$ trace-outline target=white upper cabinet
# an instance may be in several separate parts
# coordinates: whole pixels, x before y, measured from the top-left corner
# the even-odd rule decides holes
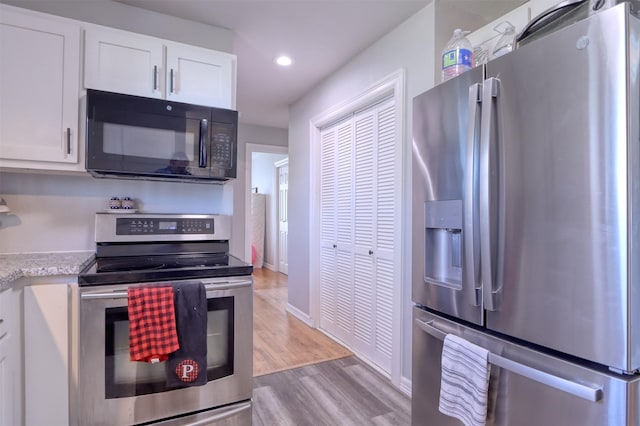
[[[85,87],[100,90],[231,109],[235,109],[235,55],[155,38],[119,30],[96,26],[87,26],[85,34]]]
[[[176,43],[168,43],[166,47],[166,61],[169,79],[166,85],[167,91],[167,99],[183,102],[213,106],[231,109],[235,109],[235,56],[227,53]]]
[[[156,40],[144,37],[138,37],[134,34],[116,30],[96,28],[88,28],[85,33],[85,67],[84,82],[86,88],[149,97],[162,98],[164,94],[162,88],[164,84],[164,79],[159,79],[163,70],[163,45]]]
[[[78,114],[80,55],[80,25],[69,21],[48,19],[33,13],[22,13],[19,9],[0,5],[0,166],[39,168],[78,169]]]

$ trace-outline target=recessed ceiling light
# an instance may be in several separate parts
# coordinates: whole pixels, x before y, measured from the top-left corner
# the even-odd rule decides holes
[[[283,55],[278,57],[274,60],[278,65],[283,66],[290,66],[293,62],[293,61],[289,56]]]

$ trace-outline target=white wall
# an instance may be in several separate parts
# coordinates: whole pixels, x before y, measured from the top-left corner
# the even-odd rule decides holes
[[[406,68],[406,112],[405,147],[410,146],[411,134],[411,124],[410,105],[412,97],[431,87],[434,81],[434,43],[435,5],[431,3],[358,56],[290,108],[289,146],[289,233],[298,236],[289,242],[289,304],[306,314],[310,314],[309,262],[310,200],[310,171],[309,123],[311,119],[332,107],[356,96],[369,86],[400,68]],[[405,314],[410,316],[410,294],[403,296],[403,301],[409,300]],[[404,162],[406,167],[411,167],[407,157]],[[410,184],[410,179],[404,178],[405,186]],[[402,289],[407,294],[409,286]],[[411,151],[406,149],[405,158]],[[408,169],[406,175],[411,176]],[[410,333],[405,337],[410,339]],[[405,250],[405,259],[408,254]]]
[[[147,35],[231,53],[233,52],[234,33],[230,30],[170,16],[150,11],[109,0],[0,0],[3,3],[78,20],[121,29]]]
[[[9,215],[0,215],[0,253],[95,250],[94,221],[95,213],[106,209],[108,200],[112,196],[128,196],[134,199],[138,208],[146,212],[161,213],[201,213],[232,214],[231,197],[224,194],[231,189],[225,186],[205,184],[98,179],[82,175],[75,176],[20,173],[0,173],[0,192],[13,212]]]
[[[275,182],[275,168],[274,163],[287,158],[287,154],[278,154],[259,152],[252,153],[252,175],[251,188],[258,188],[258,192],[266,195],[266,216],[264,261],[270,267],[277,269],[277,265],[275,265],[276,249],[277,225],[276,197],[278,189]]]
[[[406,92],[403,173],[403,191],[405,202],[403,207],[404,235],[410,235],[411,199],[412,98],[432,87],[441,77],[436,72],[443,40],[448,40],[454,29],[459,23],[471,30],[482,26],[485,22],[479,18],[465,16],[463,11],[444,6],[442,1],[435,0],[353,59],[342,68],[290,107],[289,140],[290,175],[289,192],[289,233],[297,236],[289,241],[289,304],[303,313],[310,314],[310,258],[310,175],[311,166],[310,147],[310,119],[360,94],[368,87],[401,68],[406,70],[405,88]],[[410,269],[411,265],[410,238],[405,238],[402,266],[403,286],[402,290],[403,310],[403,343],[402,378],[410,381],[411,353],[411,296]]]

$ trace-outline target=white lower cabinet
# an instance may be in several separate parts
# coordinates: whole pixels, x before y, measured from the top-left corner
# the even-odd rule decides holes
[[[0,338],[0,426],[11,426],[15,425],[14,412],[14,395],[13,391],[14,379],[14,366],[12,360],[10,347],[11,343],[11,337],[6,336]]]
[[[24,288],[24,372],[25,426],[56,425],[69,425],[69,305],[68,284],[55,284],[32,285]]]
[[[13,333],[9,328],[13,319],[12,316],[11,290],[0,291],[0,426],[14,426],[18,421],[15,411],[15,406],[18,396],[15,392],[15,386],[18,370],[14,355],[12,344],[14,344]]]
[[[72,21],[50,18],[46,15],[0,4],[0,167],[11,167],[41,169],[82,170],[84,165],[79,163],[78,125],[80,54],[80,25]]]

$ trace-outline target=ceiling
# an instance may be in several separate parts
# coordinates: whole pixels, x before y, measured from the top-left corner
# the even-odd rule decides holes
[[[237,74],[237,105],[241,122],[266,126],[284,128],[288,127],[288,107],[353,57],[428,4],[432,0],[286,0],[282,1],[264,0],[114,0],[130,5],[231,30],[235,33],[234,52],[238,59]],[[479,14],[494,17],[512,9],[523,1],[505,0],[445,0],[467,10],[471,9]],[[293,66],[286,68],[279,67],[272,60],[280,54],[288,54],[295,60]]]

